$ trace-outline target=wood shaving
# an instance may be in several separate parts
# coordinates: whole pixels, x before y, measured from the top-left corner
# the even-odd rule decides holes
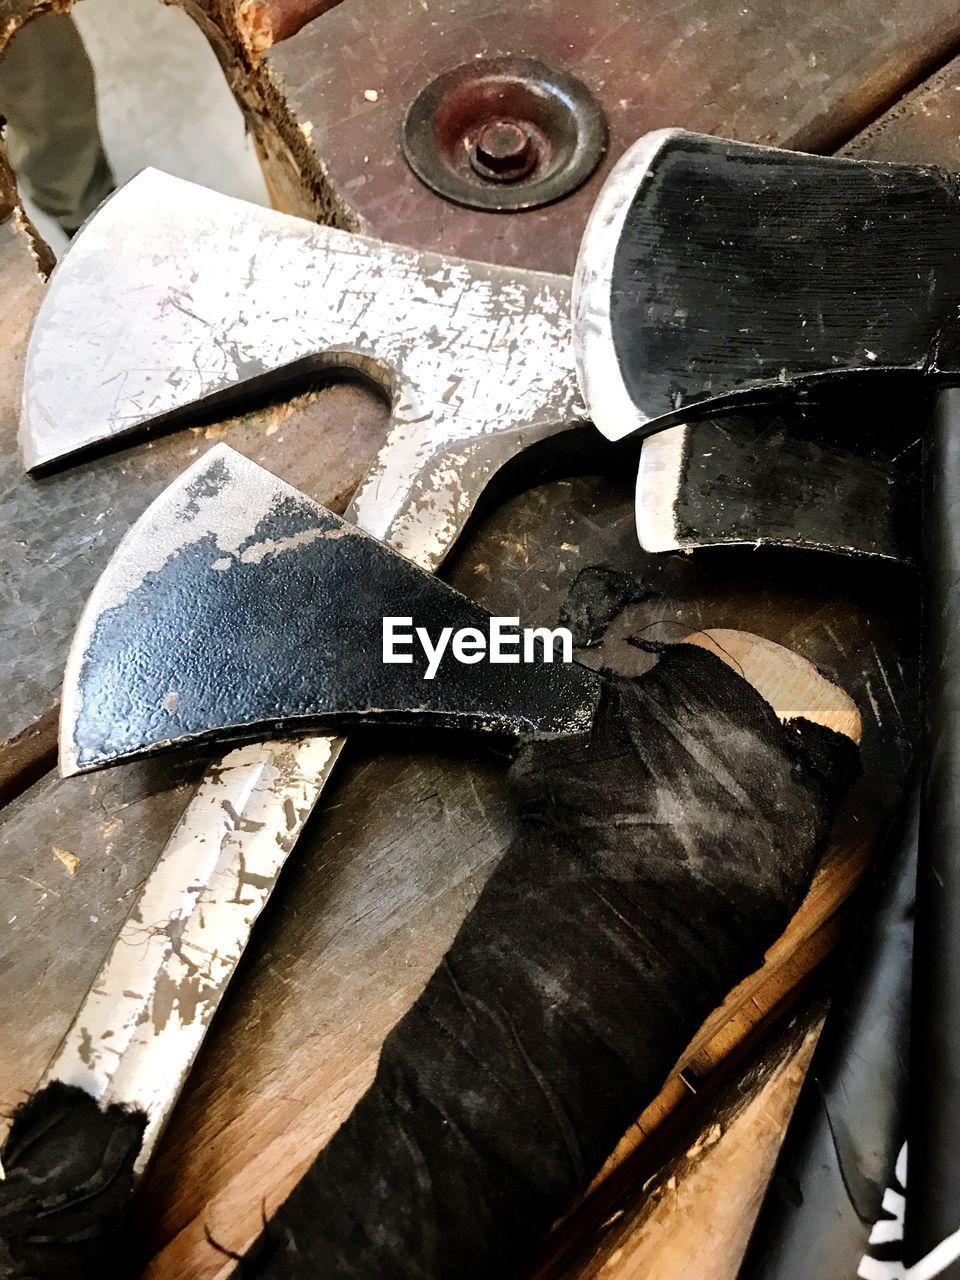
[[[53,851],[54,856],[58,859],[65,868],[71,877],[75,877],[80,863],[79,857],[73,853],[60,847],[54,846]]]

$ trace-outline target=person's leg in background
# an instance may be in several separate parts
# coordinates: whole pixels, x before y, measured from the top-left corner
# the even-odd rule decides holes
[[[114,187],[114,178],[100,137],[93,68],[73,19],[67,14],[48,14],[28,22],[12,39],[0,61],[0,114],[5,118],[4,141],[12,165],[27,193],[41,210],[57,221],[70,236]]]

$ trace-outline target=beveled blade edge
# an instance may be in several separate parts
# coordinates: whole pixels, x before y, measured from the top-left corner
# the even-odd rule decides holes
[[[90,766],[80,762],[77,745],[77,730],[83,709],[81,674],[99,618],[130,590],[133,581],[160,567],[189,540],[188,525],[170,521],[171,511],[200,476],[219,460],[234,465],[243,457],[224,443],[218,443],[198,458],[154,499],[124,535],[87,598],[68,651],[63,681],[59,727],[59,765],[61,776],[66,778],[89,770]],[[250,462],[251,475],[259,471],[269,483],[263,486],[263,500],[268,502],[280,480]]]
[[[629,209],[664,147],[679,138],[692,135],[689,131],[671,128],[653,131],[640,137],[619,160],[605,180],[590,215],[580,245],[573,278],[572,296],[574,356],[579,384],[594,425],[611,441],[617,441],[643,428],[651,420],[631,398],[620,370],[612,334],[610,298],[614,261]]]

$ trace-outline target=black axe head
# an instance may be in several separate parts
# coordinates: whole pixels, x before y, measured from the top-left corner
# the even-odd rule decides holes
[[[917,558],[919,523],[918,449],[899,449],[894,457],[882,452],[873,457],[864,449],[855,451],[846,428],[847,447],[840,447],[830,435],[814,428],[826,424],[823,414],[776,414],[767,409],[722,415],[665,429],[643,440],[636,492],[637,532],[645,552],[691,551],[709,547],[784,547],[907,563]],[[888,403],[872,421],[871,443],[878,444],[882,416],[891,415],[902,441],[902,420]],[[845,426],[840,413],[829,425]]]
[[[220,444],[200,459],[156,500],[125,536],[90,597],[71,647],[65,678],[61,722],[61,771],[67,775],[189,742],[258,739],[273,733],[344,730],[360,724],[421,724],[516,735],[578,733],[589,727],[599,695],[598,677],[580,664],[543,661],[544,645],[534,645],[534,662],[461,664],[448,653],[431,679],[425,679],[426,658],[415,644],[405,650],[411,661],[396,665],[383,662],[383,618],[410,618],[435,641],[444,627],[489,632],[490,614],[433,576],[227,447]]]
[[[940,169],[815,156],[671,130],[644,136],[620,161],[601,190],[582,243],[574,284],[575,345],[581,386],[595,424],[612,439],[740,403],[758,402],[865,374],[915,374],[955,381],[960,371],[955,325],[960,307],[960,192],[956,179]]]

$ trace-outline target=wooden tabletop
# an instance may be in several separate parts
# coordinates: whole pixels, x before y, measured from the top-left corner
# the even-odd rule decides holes
[[[636,134],[669,123],[805,149],[960,165],[960,14],[949,0],[814,0],[803,6],[780,0],[699,0],[665,5],[659,0],[533,0],[527,7],[487,0],[343,0],[273,46],[268,31],[295,28],[297,4],[181,0],[211,38],[250,121],[278,205],[410,245],[568,271],[590,202],[609,167]],[[915,728],[918,583],[909,568],[855,565],[826,556],[731,550],[648,557],[635,544],[632,478],[599,439],[563,472],[518,473],[476,519],[443,572],[493,611],[553,623],[580,569],[605,563],[643,584],[591,658],[631,671],[640,658],[627,639],[640,630],[664,640],[703,626],[750,629],[803,653],[852,695],[864,717],[863,773],[840,813],[831,847],[805,904],[764,965],[707,1022],[655,1104],[636,1123],[586,1201],[558,1229],[537,1269],[540,1275],[732,1279],[821,1015],[816,975],[846,926],[850,900],[902,785]],[[272,901],[221,1009],[144,1185],[136,1215],[151,1251],[150,1280],[204,1280],[225,1270],[207,1235],[241,1249],[343,1118],[370,1078],[382,1038],[420,990],[512,834],[502,759],[395,735],[350,746]],[[386,412],[378,396],[354,384],[310,389],[288,402],[149,439],[41,480],[24,477],[15,446],[21,355],[49,262],[36,256],[8,183],[0,182],[0,523],[5,539],[0,575],[0,875],[0,1103],[5,1111],[35,1085],[196,783],[204,762],[174,759],[62,782],[53,771],[55,709],[66,647],[85,595],[129,522],[209,441],[224,440],[330,506],[342,510],[385,434]],[[600,98],[611,125],[611,152],[580,193],[534,214],[496,215],[460,210],[419,187],[398,155],[398,126],[412,94],[437,72],[479,54],[521,52],[575,72]],[[28,0],[0,0],[0,38],[33,8]],[[905,413],[904,441],[918,430]]]

